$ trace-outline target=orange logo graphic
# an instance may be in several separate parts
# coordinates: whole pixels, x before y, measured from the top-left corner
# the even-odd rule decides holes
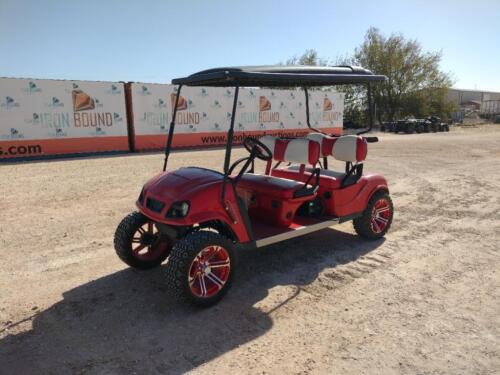
[[[95,103],[93,98],[92,98],[87,94],[81,90],[73,90],[72,93],[73,107],[75,112],[80,111],[86,110],[90,110],[95,108]]]
[[[187,103],[186,99],[182,96],[179,96],[179,100],[177,104],[177,110],[186,110],[187,108]],[[172,93],[171,96],[171,103],[172,109],[174,108],[176,101],[176,96],[178,96],[174,93]]]
[[[323,111],[329,111],[333,109],[333,103],[326,97],[324,98],[323,107]]]
[[[271,102],[264,96],[260,96],[259,101],[259,110],[262,111],[266,111],[271,110]]]

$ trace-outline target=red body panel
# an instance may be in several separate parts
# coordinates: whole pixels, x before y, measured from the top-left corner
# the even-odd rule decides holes
[[[154,177],[144,185],[143,202],[137,201],[137,206],[143,214],[155,221],[173,226],[189,226],[211,220],[219,220],[229,226],[240,242],[248,242],[250,238],[238,208],[237,200],[229,180],[226,185],[225,200],[228,210],[227,212],[221,202],[223,175],[217,172],[200,168],[182,168],[173,172],[164,172]],[[166,213],[174,202],[189,201],[190,207],[188,215],[183,218],[166,218]],[[166,204],[160,212],[149,209],[146,204],[148,197]]]
[[[340,178],[336,179],[328,176],[320,176],[318,195],[324,204],[326,214],[340,217],[358,213],[364,210],[370,198],[374,192],[381,189],[388,190],[387,182],[384,177],[374,174],[369,174],[361,177],[355,184],[342,188]],[[270,172],[272,176],[297,180],[305,182],[311,173],[306,172],[301,177],[297,170],[281,169],[275,169]]]
[[[250,185],[242,186],[237,185],[238,195],[243,198],[248,209],[250,219],[257,219],[274,226],[287,227],[291,224],[295,217],[296,212],[303,203],[316,197],[316,194],[298,198],[288,197],[283,197],[280,190],[271,188],[265,189],[256,189]]]
[[[388,191],[387,181],[380,175],[371,174],[362,176],[358,182],[347,187],[330,191],[332,194],[331,202],[327,202],[327,208],[333,215],[341,217],[361,212],[365,209],[371,196],[378,190],[384,190]],[[320,187],[320,193],[323,198],[324,196],[324,192]]]

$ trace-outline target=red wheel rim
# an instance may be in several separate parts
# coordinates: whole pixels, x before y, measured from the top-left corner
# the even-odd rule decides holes
[[[161,257],[168,249],[169,245],[167,241],[162,240],[159,232],[156,228],[153,222],[149,221],[137,229],[132,239],[132,255],[139,260],[144,261],[153,261]]]
[[[374,233],[378,234],[384,231],[388,225],[391,214],[391,210],[389,202],[385,199],[380,199],[375,202],[372,212],[371,219],[371,228]]]
[[[199,252],[194,259],[189,270],[188,278],[190,290],[196,297],[208,298],[217,294],[224,286],[229,279],[230,271],[230,259],[227,250],[220,246],[208,246]]]

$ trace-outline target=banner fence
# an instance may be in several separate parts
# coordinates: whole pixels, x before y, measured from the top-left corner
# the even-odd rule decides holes
[[[175,85],[161,84],[73,81],[0,78],[0,160],[70,154],[154,150],[162,149],[165,145],[177,89]],[[266,134],[301,137],[310,132],[306,120],[304,91],[298,90],[280,90],[240,88],[235,123],[234,143],[239,143],[247,136],[261,136]],[[226,143],[235,88],[189,87],[183,86],[178,104],[176,124],[172,147],[192,147],[221,145]],[[312,127],[334,134],[341,134],[343,120],[344,94],[331,91],[309,91],[310,120]]]

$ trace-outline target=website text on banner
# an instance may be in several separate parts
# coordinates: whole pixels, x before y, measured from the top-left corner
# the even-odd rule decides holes
[[[100,152],[111,151],[128,151],[128,138],[124,89],[123,84],[110,82],[94,82],[0,78],[0,159],[22,157],[36,157],[48,155]]]
[[[265,134],[295,136],[302,136],[311,131],[307,128],[304,91],[298,90],[279,90],[242,88],[239,93],[234,142],[241,142],[246,135],[260,136]],[[180,147],[224,144],[227,140],[226,135],[229,126],[233,101],[234,88],[183,87],[179,101],[173,147]],[[137,150],[160,149],[164,147],[171,119],[177,87],[173,85],[149,84],[133,83],[130,87],[133,106],[133,121],[135,136],[135,146]],[[343,120],[344,94],[331,91],[310,91],[309,96],[311,125],[333,134],[341,134]]]

